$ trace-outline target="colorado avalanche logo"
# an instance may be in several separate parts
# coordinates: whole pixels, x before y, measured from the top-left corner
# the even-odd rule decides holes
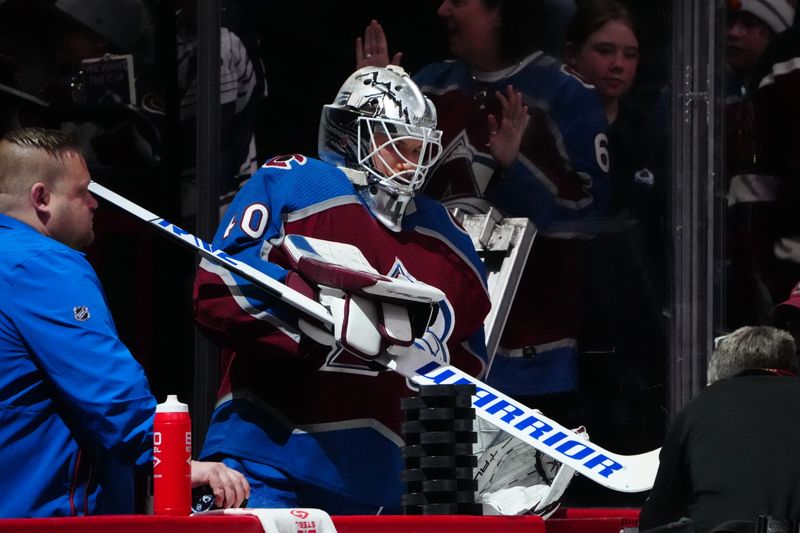
[[[445,198],[466,196],[471,197],[482,197],[495,172],[495,164],[491,155],[477,148],[480,144],[473,144],[468,133],[462,131],[444,148],[434,171],[425,187],[426,193],[437,198]]]
[[[263,168],[275,168],[283,170],[291,170],[295,164],[301,166],[306,164],[307,160],[305,156],[298,154],[286,155],[276,156],[264,163]]]
[[[89,319],[91,315],[87,306],[77,306],[73,308],[73,315],[76,320],[80,322],[83,322]]]
[[[454,312],[451,305],[447,299],[439,303],[440,307],[438,315],[434,323],[429,327],[423,336],[415,341],[415,346],[420,349],[424,350],[443,362],[449,364],[450,358],[446,343],[452,333],[454,324]],[[387,275],[392,278],[409,280],[410,281],[417,281],[414,277],[409,274],[400,260],[396,260],[391,270]]]

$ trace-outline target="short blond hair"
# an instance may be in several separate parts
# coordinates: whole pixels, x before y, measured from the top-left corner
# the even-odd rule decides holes
[[[0,212],[5,212],[27,193],[31,185],[40,181],[52,186],[64,170],[63,159],[67,153],[80,153],[80,144],[73,134],[59,130],[32,127],[15,130],[0,138]]]

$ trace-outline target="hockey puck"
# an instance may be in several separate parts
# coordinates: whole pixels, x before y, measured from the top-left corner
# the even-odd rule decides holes
[[[470,432],[474,431],[474,422],[470,419],[448,419],[446,420],[427,420],[421,421],[419,420],[406,422],[401,425],[401,429],[404,434],[419,433],[431,431],[451,431]]]
[[[472,444],[468,443],[459,443],[455,444],[432,444],[422,445],[420,444],[401,446],[401,455],[403,458],[433,456],[445,456],[449,455],[456,456],[460,456],[467,455],[472,456]]]
[[[420,482],[421,492],[425,493],[442,492],[447,492],[451,493],[467,491],[473,491],[477,490],[477,481],[472,479],[461,480],[451,479],[437,479],[435,480],[429,480]]]
[[[430,420],[439,420],[466,419],[471,420],[476,418],[474,408],[461,408],[439,407],[429,407],[425,408],[406,412],[406,418],[408,421],[419,420],[423,421]]]
[[[452,503],[434,503],[436,504],[421,505],[423,515],[447,515],[458,514],[458,504]]]
[[[401,471],[400,475],[403,482],[419,482],[427,480],[438,479],[470,480],[474,478],[474,469],[470,467],[458,467],[454,468],[414,468]]]
[[[478,460],[476,456],[470,455],[430,455],[432,456],[409,457],[405,458],[405,466],[410,469],[419,468],[431,468],[435,469],[442,468],[476,468]]]
[[[472,401],[470,396],[456,396],[454,397],[411,397],[401,399],[401,409],[405,411],[410,410],[432,407],[468,408],[472,407]]]
[[[430,444],[448,444],[477,443],[477,434],[473,432],[439,431],[429,431],[418,434],[419,440],[419,444],[425,445]],[[411,438],[413,435],[409,435]]]
[[[436,385],[419,385],[419,397],[441,397],[464,396],[473,396],[476,392],[476,386],[473,384],[440,384]]]
[[[436,492],[422,493],[418,492],[403,494],[401,497],[401,503],[404,505],[424,505],[436,503],[475,503],[475,495],[474,491],[453,491],[451,492]]]

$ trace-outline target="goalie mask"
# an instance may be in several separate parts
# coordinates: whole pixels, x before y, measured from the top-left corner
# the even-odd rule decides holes
[[[335,165],[359,171],[360,178],[353,179],[353,173],[349,173],[368,207],[376,218],[393,231],[399,231],[404,213],[409,202],[424,183],[426,174],[441,153],[441,131],[436,130],[436,111],[429,99],[425,97],[404,70],[396,66],[390,65],[384,68],[366,67],[358,70],[345,81],[332,105],[324,105],[320,123],[318,152],[321,159]]]

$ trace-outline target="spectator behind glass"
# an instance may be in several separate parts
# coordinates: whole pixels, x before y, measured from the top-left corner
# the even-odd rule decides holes
[[[101,0],[59,0],[43,12],[43,16],[49,16],[53,29],[50,44],[54,61],[54,70],[39,91],[41,98],[53,104],[93,104],[112,105],[120,103],[137,106],[144,95],[152,91],[152,23],[149,12],[140,0],[124,0],[112,3]],[[131,177],[133,181],[141,181],[142,170],[156,164],[153,154],[158,148],[151,145],[149,135],[143,135],[131,121],[104,121],[55,123],[47,115],[39,116],[24,114],[19,118],[22,125],[55,127],[69,130],[77,135],[90,168],[97,179],[113,178],[120,183],[124,177]],[[92,95],[87,92],[89,85],[82,71],[82,61],[100,58],[107,54],[132,55],[135,92],[133,102],[126,87],[109,84],[109,90]]]
[[[705,533],[725,522],[739,520],[752,522],[759,515],[768,515],[778,519],[800,519],[800,462],[793,460],[800,445],[800,430],[796,424],[800,413],[800,383],[795,343],[788,332],[765,326],[745,326],[721,339],[708,362],[708,386],[684,407],[671,425],[660,454],[660,464],[653,488],[642,510],[640,524],[641,531],[675,522],[686,516],[692,521],[691,528],[680,529]]]
[[[774,307],[771,313],[772,322],[774,326],[786,330],[792,334],[798,347],[800,347],[800,281],[792,289],[787,299]]]
[[[771,204],[777,196],[773,177],[760,173],[753,102],[748,86],[751,75],[765,49],[777,34],[788,29],[795,11],[785,0],[742,0],[740,9],[730,9],[728,13],[727,50],[726,60],[730,76],[728,81],[725,116],[726,140],[726,165],[728,192],[727,231],[727,325],[733,328],[748,324],[768,324],[770,311],[777,298],[783,298],[794,279],[775,294],[770,294],[769,283],[765,276],[773,257],[774,229],[769,226],[774,223]]]
[[[613,0],[584,0],[567,28],[565,50],[565,63],[596,87],[601,96],[609,124],[613,124],[617,117],[621,99],[633,86],[640,57],[639,42],[629,10],[622,4]]]
[[[254,35],[239,36],[225,25],[236,26],[241,32],[250,27],[241,20],[245,15],[238,10],[225,8],[223,12],[222,26],[220,30],[220,70],[221,140],[220,168],[221,172],[220,206],[223,210],[242,185],[258,167],[255,136],[256,106],[261,99],[267,96],[267,85],[263,65],[255,49],[246,47],[246,43],[255,41]],[[195,150],[197,101],[197,4],[194,0],[177,0],[178,31],[177,42],[178,82],[180,94],[180,122],[182,143],[178,149],[182,175],[181,211],[183,216],[192,219],[196,211],[196,154]],[[237,1],[222,2],[223,7],[227,6],[236,7]]]
[[[47,83],[42,92],[46,100],[59,103],[80,102],[80,92],[75,90],[82,81],[78,73],[82,61],[108,54],[134,54],[137,102],[156,128],[162,128],[165,111],[164,90],[169,84],[152,78],[153,59],[141,51],[151,50],[152,22],[143,0],[123,0],[116,2],[101,0],[58,0],[51,11],[57,15],[55,50],[58,75]],[[221,207],[227,203],[241,184],[257,168],[254,126],[256,104],[267,92],[263,66],[237,35],[223,26],[220,31],[221,179]],[[175,151],[182,176],[181,210],[184,216],[193,217],[195,210],[195,162],[197,82],[196,2],[176,1],[177,34],[175,43],[178,64],[177,83],[181,142],[166,149]],[[109,129],[99,124],[83,123],[69,127],[79,135],[90,166],[101,179],[107,174],[118,180],[130,167],[138,167],[134,177],[141,183],[143,164],[156,163],[145,142],[130,127]],[[240,17],[237,9],[224,9],[222,21],[244,29],[248,26],[230,18]]]
[[[764,259],[759,274],[775,302],[782,301],[800,278],[800,219],[797,215],[797,207],[800,203],[800,159],[797,154],[800,143],[800,100],[797,96],[800,90],[800,17],[796,12],[793,27],[780,34],[770,43],[750,81],[753,89],[753,105],[756,133],[757,164],[755,180],[762,185],[758,190],[761,194],[750,204],[765,230],[761,237]]]
[[[621,449],[632,444],[643,446],[643,436],[631,434],[646,425],[652,432],[649,436],[655,445],[663,436],[658,398],[653,395],[663,381],[666,336],[661,323],[665,281],[664,242],[661,232],[661,209],[656,200],[655,178],[646,161],[649,149],[647,115],[641,106],[625,97],[633,87],[640,57],[639,42],[631,13],[625,5],[615,0],[583,0],[568,27],[564,54],[566,64],[597,89],[601,96],[609,126],[611,197],[608,217],[596,223],[594,238],[587,241],[584,249],[583,316],[580,343],[582,375],[587,376],[583,390],[582,408],[593,423],[593,437]]]
[[[584,221],[605,211],[608,197],[607,125],[597,91],[566,71],[557,61],[538,50],[536,24],[542,22],[539,3],[508,0],[444,0],[436,11],[448,34],[450,51],[457,60],[428,65],[413,78],[438,107],[445,151],[424,192],[466,212],[484,212],[493,204],[506,216],[530,218],[539,229],[487,379],[490,384],[563,421],[578,386],[577,351],[580,287],[580,238],[588,230]],[[357,64],[385,64],[389,60],[384,32],[374,20],[356,44]]]

